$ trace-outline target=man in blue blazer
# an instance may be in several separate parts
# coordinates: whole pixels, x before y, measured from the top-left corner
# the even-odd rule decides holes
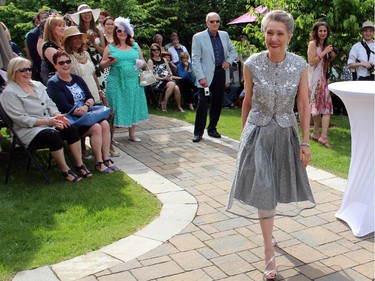
[[[212,12],[207,14],[206,21],[207,29],[194,35],[192,41],[192,67],[196,78],[198,82],[199,94],[199,99],[196,114],[193,142],[199,142],[202,138],[206,124],[208,105],[210,101],[210,121],[206,131],[210,137],[219,138],[221,137],[216,128],[221,112],[221,110],[225,88],[225,84],[230,82],[229,68],[236,57],[236,51],[234,46],[231,41],[227,32],[219,30],[220,24],[220,16],[216,13]]]

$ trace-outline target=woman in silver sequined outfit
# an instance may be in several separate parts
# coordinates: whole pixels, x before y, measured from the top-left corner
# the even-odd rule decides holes
[[[259,220],[264,241],[265,257],[264,279],[270,280],[275,279],[277,274],[274,253],[275,244],[272,234],[275,214],[290,216],[291,204],[286,207],[286,203],[306,201],[314,206],[314,199],[309,184],[305,168],[310,160],[309,133],[310,111],[307,78],[307,62],[302,58],[286,51],[289,42],[294,28],[294,21],[291,15],[283,11],[277,10],[269,13],[262,20],[262,30],[264,34],[267,51],[252,55],[245,63],[244,73],[245,85],[245,97],[242,109],[242,132],[235,176],[228,204],[228,210],[232,207],[234,199],[244,203],[248,212],[254,211],[255,219]],[[302,132],[302,141],[300,144],[296,119],[293,110],[296,96],[297,105]],[[297,208],[304,207],[298,204]]]

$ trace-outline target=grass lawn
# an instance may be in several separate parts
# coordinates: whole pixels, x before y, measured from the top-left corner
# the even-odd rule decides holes
[[[94,172],[94,178],[80,183],[65,183],[57,168],[50,170],[47,175],[53,180],[52,184],[46,185],[37,170],[28,172],[23,169],[13,172],[9,185],[3,185],[4,175],[4,164],[0,169],[1,176],[0,203],[0,281],[10,280],[16,272],[58,262],[98,249],[113,242],[130,235],[149,223],[159,214],[161,206],[158,200],[122,172],[117,172],[105,175]],[[93,171],[93,163],[88,163],[88,167]],[[31,170],[35,169],[32,165]]]
[[[324,147],[317,142],[311,141],[311,146],[312,160],[310,164],[312,166],[326,171],[343,178],[347,178],[350,164],[351,146],[351,141],[349,120],[347,116],[339,115],[333,115],[331,119],[329,131],[328,132],[331,148]],[[240,140],[241,128],[241,108],[231,109],[223,108],[217,129],[221,134],[236,140]],[[185,113],[180,113],[172,108],[165,113],[152,109],[149,111],[154,114],[176,118],[194,124],[195,116],[195,112],[186,111]]]

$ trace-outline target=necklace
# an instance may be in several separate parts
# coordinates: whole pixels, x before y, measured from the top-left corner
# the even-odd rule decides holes
[[[79,63],[84,64],[87,60],[86,54],[84,52],[82,53],[78,53],[73,51],[73,54],[75,58],[76,58]]]

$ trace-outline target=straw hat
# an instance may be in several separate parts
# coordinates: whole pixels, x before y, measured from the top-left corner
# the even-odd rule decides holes
[[[69,26],[71,27],[67,27],[64,31],[64,36],[62,42],[63,43],[70,37],[78,35],[81,35],[82,37],[82,41],[85,42],[87,38],[87,35],[85,33],[81,33],[78,28],[79,27],[73,26]]]
[[[373,29],[374,29],[374,23],[370,21],[365,21],[362,26],[362,30],[365,28],[369,28],[369,27]]]
[[[99,8],[95,9],[91,9],[87,4],[82,4],[78,7],[77,12],[77,13],[72,14],[71,17],[73,21],[76,25],[79,25],[80,21],[80,14],[88,12],[92,12],[94,21],[95,23],[99,17],[100,11],[100,9]]]
[[[119,17],[114,20],[114,22],[115,26],[120,27],[122,27],[126,33],[132,37],[134,37],[134,31],[133,27],[130,23],[130,19],[128,18]]]

